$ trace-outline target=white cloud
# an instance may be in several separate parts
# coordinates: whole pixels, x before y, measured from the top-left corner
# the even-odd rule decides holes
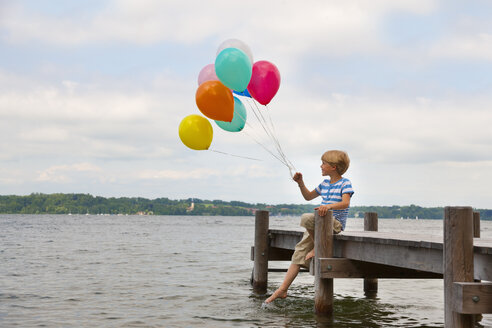
[[[157,75],[153,81],[147,82],[146,87],[133,88],[127,87],[130,82],[119,79],[107,80],[108,84],[90,84],[67,80],[52,83],[34,78],[0,71],[0,126],[3,132],[3,137],[0,141],[2,148],[2,158],[12,159],[31,154],[46,156],[61,154],[71,154],[70,156],[109,158],[165,158],[173,154],[174,145],[177,140],[177,126],[181,117],[193,112],[197,111],[193,98],[195,85],[189,80],[186,84],[174,78]],[[188,102],[182,100],[190,98]]]
[[[40,143],[49,142],[61,142],[65,141],[68,137],[69,133],[67,130],[57,126],[52,127],[46,127],[29,129],[29,130],[20,131],[19,139],[25,141]]]
[[[167,179],[176,180],[199,179],[205,179],[209,178],[213,176],[218,176],[221,174],[220,170],[213,169],[197,168],[199,169],[189,170],[147,170],[140,173],[138,177],[142,179]]]
[[[242,166],[230,167],[226,167],[222,169],[206,168],[185,169],[179,170],[171,170],[167,169],[163,170],[144,170],[137,174],[137,178],[142,179],[157,180],[161,179],[168,180],[185,180],[194,179],[201,180],[220,177],[247,177],[258,178],[270,176],[275,173],[271,170],[259,165],[252,165],[246,166]]]
[[[135,120],[148,115],[148,110],[151,104],[147,96],[136,93],[130,95],[125,92],[101,86],[88,86],[79,90],[75,87],[76,83],[72,82],[67,88],[67,81],[63,81],[62,85],[38,84],[31,80],[31,90],[15,90],[0,93],[0,114],[5,117],[20,117],[27,120],[48,121],[72,120],[93,121],[109,121],[113,122]]]
[[[275,117],[279,138],[291,152],[312,153],[319,153],[326,148],[339,147],[353,150],[356,156],[374,162],[412,162],[419,161],[432,162],[445,159],[456,160],[460,157],[465,161],[490,159],[492,153],[490,146],[492,142],[492,136],[489,132],[489,124],[492,120],[492,115],[489,104],[492,99],[487,96],[471,98],[467,96],[456,96],[443,99],[426,97],[424,102],[420,96],[415,99],[378,95],[357,96],[336,94],[332,95],[314,95],[297,90],[294,92],[288,92],[270,108]]]
[[[97,166],[90,163],[74,163],[76,164],[64,165],[58,165],[52,166],[38,173],[37,181],[46,182],[65,183],[69,183],[74,181],[74,175],[80,173],[89,173],[100,172],[101,168]]]
[[[120,1],[109,1],[103,9],[93,14],[67,11],[65,15],[50,16],[38,13],[21,6],[8,6],[2,23],[7,39],[11,42],[26,42],[34,40],[67,46],[106,42],[126,42],[140,44],[148,44],[166,41],[179,42],[186,44],[200,42],[204,39],[237,35],[256,42],[259,49],[277,48],[282,51],[294,52],[324,49],[333,53],[344,53],[356,49],[368,49],[377,46],[377,30],[379,22],[383,15],[396,10],[411,12],[417,14],[426,14],[436,9],[436,1],[397,1],[383,0],[367,2],[354,0],[341,2],[308,1],[301,4],[290,1],[249,1],[247,10],[243,5],[219,0],[206,2],[198,1]],[[237,24],[246,20],[251,23]]]
[[[431,56],[438,57],[458,58],[465,59],[474,59],[492,61],[492,34],[488,33],[475,33],[477,34],[465,35],[454,35],[441,40],[430,49]]]

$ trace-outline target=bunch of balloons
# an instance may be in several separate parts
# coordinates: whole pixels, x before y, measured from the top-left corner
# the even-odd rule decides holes
[[[198,88],[196,92],[196,104],[202,114],[216,122],[217,126],[226,131],[233,132],[239,132],[245,127],[247,114],[243,102],[233,94],[252,98],[263,105],[267,105],[274,97],[280,87],[280,73],[275,65],[267,61],[260,61],[254,62],[250,48],[242,41],[235,39],[228,39],[221,44],[217,51],[215,62],[204,66],[198,76]],[[188,147],[195,150],[205,150],[210,147],[213,137],[213,128],[209,121],[203,116],[193,114],[184,118],[179,125],[179,136],[182,142]]]

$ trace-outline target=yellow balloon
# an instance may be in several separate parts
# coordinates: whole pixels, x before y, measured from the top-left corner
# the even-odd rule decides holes
[[[181,122],[179,126],[179,136],[184,145],[192,149],[197,150],[206,150],[210,147],[213,137],[213,130],[212,126],[209,121],[205,118],[199,115],[192,114],[184,118]]]

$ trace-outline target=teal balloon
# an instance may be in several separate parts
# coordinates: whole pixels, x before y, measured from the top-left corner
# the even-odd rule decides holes
[[[222,83],[233,90],[240,92],[244,91],[247,87],[250,81],[252,74],[252,64],[248,56],[241,50],[237,48],[227,48],[222,50],[216,58],[215,65],[215,71],[217,76]]]
[[[244,127],[246,122],[247,114],[246,110],[243,104],[238,98],[234,97],[234,113],[233,118],[231,122],[219,121],[215,121],[218,126],[222,129],[226,131],[233,132],[237,132],[241,131]]]

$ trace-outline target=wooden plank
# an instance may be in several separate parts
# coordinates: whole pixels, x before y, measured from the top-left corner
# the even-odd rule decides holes
[[[347,258],[361,261],[370,262],[417,270],[442,274],[443,254],[441,250],[430,248],[424,248],[382,244],[365,242],[360,242],[348,240],[336,242],[334,246],[334,257]]]
[[[320,258],[318,262],[321,272],[321,277],[324,278],[400,278],[398,279],[407,278],[416,279],[420,278],[431,279],[442,279],[442,274],[421,271],[367,262],[353,260],[342,258]]]
[[[492,281],[492,255],[480,254],[475,253],[474,256],[474,279],[479,280],[481,280]]]
[[[285,268],[269,268],[268,271],[271,272],[286,272],[289,270]],[[303,268],[302,268],[298,271],[303,273],[310,272],[307,269]]]
[[[304,232],[296,231],[274,230],[269,230],[270,243],[270,247],[274,247],[294,250],[295,246],[302,238]]]
[[[357,231],[345,231],[340,234],[334,236],[335,243],[340,240],[344,240],[365,242],[382,244],[387,245],[406,246],[426,248],[437,249],[443,250],[442,240],[443,236],[419,234],[414,233],[410,234],[383,232]],[[295,245],[302,239],[303,232],[299,231],[277,230],[272,229],[269,231],[272,239],[270,245],[281,248],[294,249]],[[488,238],[474,238],[474,253],[492,254],[492,239]]]
[[[268,251],[268,261],[290,261],[292,257],[292,255],[294,251],[289,249],[280,248],[274,247],[270,247]],[[251,260],[254,261],[254,246],[252,246],[251,249]]]
[[[492,255],[492,239],[480,238],[474,238],[474,253],[487,254]]]
[[[342,234],[334,236],[335,240],[345,240],[365,242],[387,245],[402,246],[426,248],[437,249],[442,250],[442,237],[433,235],[413,234],[407,234],[384,232],[358,231],[353,231],[349,232],[343,232]]]
[[[343,232],[342,234],[334,236],[334,256],[401,267],[406,268],[443,274],[442,265],[443,261],[442,254],[442,238],[440,245],[436,245],[439,236],[424,236],[415,234],[405,235],[398,234],[394,236],[391,234],[378,232]],[[474,238],[474,279],[492,281],[492,239]],[[293,250],[303,233],[299,231],[270,230],[270,233],[274,239],[281,242],[271,244],[287,249]],[[413,245],[419,245],[422,247],[398,246],[404,244],[395,240],[396,239],[407,237],[413,239]],[[393,240],[384,241],[384,237],[390,238],[393,236]],[[289,243],[283,237],[291,238]]]
[[[454,298],[453,311],[460,313],[471,314],[492,313],[492,283],[481,282],[455,282],[453,286],[454,290]]]

